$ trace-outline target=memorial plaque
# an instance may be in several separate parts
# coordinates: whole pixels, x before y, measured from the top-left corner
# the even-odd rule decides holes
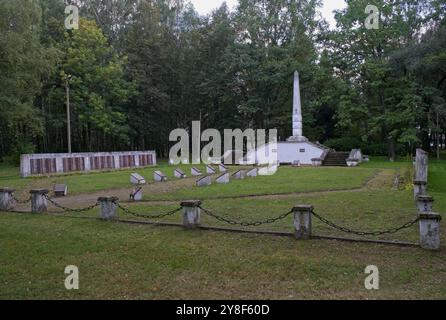
[[[68,185],[62,184],[56,184],[54,187],[54,193],[56,197],[63,197],[67,196],[68,191],[67,186]]]
[[[206,176],[202,178],[198,180],[197,180],[196,184],[198,187],[202,187],[211,185],[212,184],[212,180],[210,176]]]
[[[230,176],[228,172],[225,172],[216,179],[216,182],[220,184],[228,184],[230,181]]]
[[[163,173],[160,171],[155,171],[154,174],[154,180],[157,182],[163,182],[167,181],[167,176]]]
[[[187,177],[185,173],[181,170],[180,169],[176,169],[174,172],[174,176],[179,179],[183,179]]]
[[[132,173],[131,176],[131,183],[135,185],[139,185],[146,184],[146,179],[137,173]]]

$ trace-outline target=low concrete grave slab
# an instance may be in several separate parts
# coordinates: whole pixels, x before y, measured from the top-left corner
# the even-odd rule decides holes
[[[199,187],[201,187],[208,186],[212,184],[212,180],[210,176],[204,176],[204,177],[196,181],[196,185]]]
[[[187,177],[185,173],[180,169],[176,169],[174,172],[174,176],[179,179],[183,179]]]
[[[63,184],[56,184],[54,187],[54,195],[57,197],[63,197],[67,196],[68,192],[68,190],[67,185]]]
[[[193,167],[191,170],[191,174],[194,176],[201,176],[202,174],[201,170],[200,170],[197,168]]]
[[[130,199],[134,201],[141,201],[143,197],[143,188],[141,187],[137,188],[133,188],[133,189],[130,195]]]
[[[252,169],[247,172],[247,176],[250,177],[257,177],[258,175],[258,168],[254,168]]]
[[[226,172],[224,173],[218,177],[217,176],[216,182],[219,184],[228,184],[230,181],[230,176],[229,172]]]
[[[154,172],[154,180],[157,182],[163,182],[167,181],[167,176],[162,172],[157,170],[157,171]]]
[[[206,169],[207,174],[214,174],[216,173],[216,169],[209,165],[208,166],[207,164]]]
[[[270,166],[259,168],[258,174],[263,176],[266,175],[271,175],[277,172],[278,171],[278,167],[277,165],[274,165]]]
[[[135,185],[141,185],[146,184],[146,181],[144,177],[137,173],[132,173],[130,179],[131,179],[131,183]]]
[[[238,180],[245,179],[246,175],[246,171],[244,170],[239,170],[232,175],[234,178]]]

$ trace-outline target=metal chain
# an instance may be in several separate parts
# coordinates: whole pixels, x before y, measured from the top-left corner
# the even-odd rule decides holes
[[[51,203],[58,208],[63,210],[67,212],[75,212],[79,213],[89,211],[99,206],[100,203],[98,202],[88,207],[84,208],[76,209],[70,208],[63,206],[56,202],[47,195],[44,195],[45,198]]]
[[[30,202],[32,198],[32,196],[31,196],[26,200],[22,201],[17,198],[14,196],[13,195],[13,199],[16,203],[21,204],[26,204]]]
[[[399,227],[393,228],[386,230],[381,231],[367,232],[357,231],[344,227],[337,225],[334,223],[326,219],[314,212],[312,214],[321,221],[331,227],[344,232],[361,236],[376,236],[388,234],[393,234],[398,232],[404,229],[410,228],[418,222],[419,222],[420,218],[417,218],[412,221],[408,222],[403,225]]]
[[[178,212],[182,210],[182,208],[181,207],[163,214],[155,215],[147,215],[139,213],[134,212],[130,210],[130,209],[123,206],[118,202],[114,201],[113,203],[117,205],[118,207],[126,213],[130,215],[142,218],[151,219],[156,219],[163,218],[169,216],[171,216]]]
[[[223,222],[227,223],[231,225],[239,225],[245,227],[255,226],[259,226],[265,224],[271,224],[284,219],[286,218],[294,212],[292,211],[288,212],[279,216],[275,218],[271,218],[263,221],[249,222],[240,222],[224,217],[218,215],[200,206],[199,208],[205,212],[208,215],[222,222]]]

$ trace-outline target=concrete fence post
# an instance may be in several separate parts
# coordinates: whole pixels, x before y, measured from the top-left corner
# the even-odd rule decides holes
[[[419,220],[420,235],[420,244],[422,248],[429,250],[440,250],[440,226],[441,216],[437,213],[430,212],[428,213],[419,213],[420,222]]]
[[[15,206],[14,195],[15,190],[8,188],[0,188],[0,211],[4,211],[13,210]]]
[[[416,152],[415,173],[415,180],[418,181],[422,181],[427,182],[428,180],[428,165],[429,161],[427,152],[421,149],[417,149]]]
[[[117,217],[117,210],[118,206],[117,205],[117,201],[120,200],[116,197],[100,197],[99,196],[98,201],[100,205],[100,219],[105,220],[111,220]]]
[[[193,228],[197,227],[200,223],[201,208],[200,210],[201,201],[197,200],[188,200],[190,201],[185,201],[181,202],[181,206],[183,209],[183,226],[187,228]]]
[[[35,189],[30,191],[31,197],[31,212],[34,213],[42,213],[47,212],[47,207],[48,207],[47,203],[47,199],[46,197],[49,192],[49,190],[45,189]]]
[[[294,215],[294,219],[295,235],[297,239],[302,240],[306,240],[311,239],[312,235],[312,215],[314,207],[310,205],[298,205],[293,208]]]
[[[416,203],[418,211],[418,212],[423,213],[433,212],[433,207],[434,199],[432,196],[422,195],[418,195],[416,199]]]
[[[422,195],[426,195],[427,191],[427,182],[423,181],[416,180],[415,182],[414,180],[414,196],[415,200],[416,200],[418,196]]]

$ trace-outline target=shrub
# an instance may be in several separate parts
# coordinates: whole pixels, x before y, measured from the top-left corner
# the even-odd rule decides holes
[[[14,148],[9,156],[5,157],[5,162],[9,163],[16,166],[20,165],[20,156],[23,154],[27,154],[34,153],[35,151],[35,146],[32,144],[28,142],[23,142],[25,143],[18,143],[16,147]]]
[[[340,138],[327,140],[324,144],[326,146],[330,148],[334,149],[338,151],[349,151],[353,149],[356,149],[361,148],[362,144],[361,140],[357,138],[354,138],[347,137],[343,138]]]

